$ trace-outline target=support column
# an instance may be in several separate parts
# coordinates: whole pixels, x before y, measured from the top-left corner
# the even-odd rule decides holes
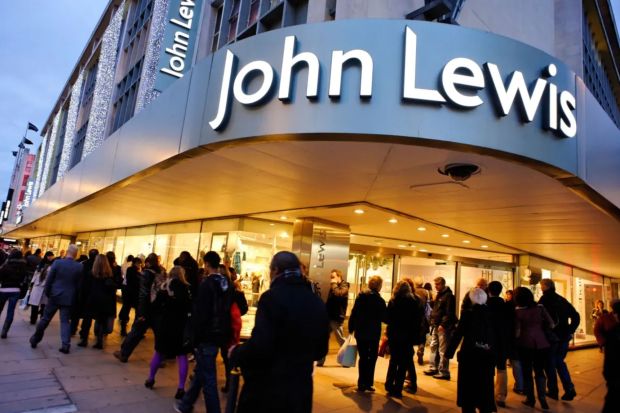
[[[320,220],[316,218],[301,218],[295,222],[293,230],[293,239],[292,248],[294,253],[298,255],[301,261],[308,269],[309,277],[320,285],[322,299],[326,300],[330,285],[330,275],[333,268],[342,271],[344,280],[346,278],[349,258],[350,230],[348,226]]]

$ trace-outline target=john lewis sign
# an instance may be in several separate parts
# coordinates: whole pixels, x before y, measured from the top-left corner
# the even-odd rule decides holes
[[[557,65],[551,62],[540,68],[537,78],[526,78],[522,71],[504,67],[492,61],[477,61],[469,57],[457,56],[447,61],[436,75],[437,81],[435,85],[420,86],[417,81],[418,73],[429,70],[417,52],[419,42],[427,41],[412,29],[406,25],[403,29],[404,47],[400,64],[396,67],[382,67],[381,74],[392,72],[392,76],[376,76],[376,67],[389,63],[374,59],[370,52],[361,48],[349,50],[333,50],[329,62],[322,62],[316,54],[308,50],[300,50],[296,35],[285,36],[280,64],[277,69],[266,60],[251,60],[235,70],[240,59],[231,49],[226,50],[217,110],[209,123],[211,129],[220,131],[226,128],[231,109],[232,99],[244,106],[256,106],[266,104],[272,97],[272,91],[277,88],[277,97],[283,104],[291,101],[292,78],[302,69],[306,70],[307,84],[304,97],[314,101],[320,98],[319,85],[321,81],[328,81],[327,95],[333,102],[341,98],[343,77],[347,67],[354,66],[359,67],[359,99],[372,100],[376,82],[395,82],[402,78],[400,98],[405,105],[421,105],[448,106],[461,110],[471,110],[486,104],[492,104],[498,117],[510,116],[514,111],[522,123],[532,123],[538,114],[542,121],[540,126],[560,137],[573,137],[577,134],[576,101],[573,91],[560,88],[553,80],[559,71]],[[330,69],[326,80],[320,78],[326,67]],[[253,90],[249,90],[248,84],[256,78]],[[386,47],[394,47],[394,43],[386,39]],[[481,90],[487,90],[488,99],[482,96]]]

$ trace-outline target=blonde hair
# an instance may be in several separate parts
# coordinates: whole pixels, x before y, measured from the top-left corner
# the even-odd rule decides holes
[[[177,265],[172,268],[169,273],[169,278],[174,278],[178,279],[185,285],[189,285],[189,283],[186,279],[185,275],[185,271],[183,267]]]
[[[411,286],[407,280],[399,280],[393,290],[392,297],[392,298],[409,296],[412,295],[412,291]]]
[[[93,264],[92,271],[93,277],[98,279],[102,278],[103,279],[112,277],[112,270],[106,255],[98,254],[95,259]]]

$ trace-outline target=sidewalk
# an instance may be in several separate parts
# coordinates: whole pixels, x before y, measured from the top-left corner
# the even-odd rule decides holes
[[[121,413],[171,412],[176,385],[176,366],[173,360],[158,372],[154,390],[146,389],[143,384],[148,375],[148,367],[153,347],[153,336],[149,333],[126,364],[119,363],[111,354],[119,348],[120,339],[117,328],[110,336],[103,351],[76,347],[77,339],[73,339],[71,354],[65,355],[58,352],[60,346],[58,316],[52,321],[43,340],[36,349],[31,349],[27,341],[35,328],[28,323],[28,313],[18,309],[8,339],[0,341],[0,413],[30,412],[35,411],[55,413],[78,412]],[[387,368],[387,360],[379,359],[375,376],[377,392],[373,394],[359,394],[355,392],[357,368],[346,369],[336,365],[334,344],[325,367],[315,370],[314,413],[376,412],[385,413],[405,412],[424,413],[460,412],[455,403],[456,391],[456,363],[451,364],[452,380],[448,382],[433,379],[421,374],[423,368],[418,365],[418,394],[407,395],[401,400],[386,398],[383,383]],[[600,412],[606,390],[602,374],[602,355],[595,348],[568,353],[568,363],[579,396],[572,402],[549,401],[552,412],[588,413]],[[506,408],[498,411],[515,413],[535,411],[520,404],[523,397],[510,392]],[[201,397],[194,412],[205,412],[204,403]],[[224,374],[221,363],[217,367],[221,379]],[[221,394],[222,407],[226,396]],[[509,389],[513,383],[509,378]],[[91,346],[95,342],[91,336]]]

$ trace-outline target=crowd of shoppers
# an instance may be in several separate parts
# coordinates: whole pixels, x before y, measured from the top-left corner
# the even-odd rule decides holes
[[[116,290],[122,289],[122,306],[118,316],[123,343],[113,356],[126,363],[148,329],[154,330],[155,346],[145,387],[153,389],[158,369],[166,359],[177,358],[178,374],[175,409],[180,412],[191,411],[202,389],[208,413],[220,411],[216,366],[217,353],[221,353],[225,363],[226,381],[221,392],[229,391],[230,372],[240,367],[244,380],[237,412],[310,412],[312,407],[312,373],[314,364],[323,366],[331,332],[342,346],[350,287],[338,270],[331,271],[331,286],[324,305],[295,254],[285,252],[276,253],[270,265],[271,286],[257,301],[256,321],[250,339],[240,345],[241,316],[249,310],[234,269],[221,264],[221,257],[211,250],[202,257],[203,269],[186,250],[176,260],[168,273],[155,253],[144,258],[129,256],[120,267],[113,252],[102,254],[94,248],[82,259],[77,258],[78,248],[73,244],[59,258],[50,252],[24,255],[17,249],[11,251],[0,268],[0,311],[9,303],[0,337],[7,338],[18,300],[27,295],[32,324],[37,324],[29,343],[36,348],[55,313],[60,310],[61,353],[69,354],[72,333],[80,332],[79,346],[86,347],[94,320],[95,349],[103,349],[106,336],[112,332],[117,313]],[[568,345],[581,320],[578,313],[566,299],[557,294],[553,280],[543,279],[540,284],[543,295],[537,304],[530,288],[521,287],[506,292],[506,300],[501,298],[502,283],[481,278],[465,296],[457,318],[455,296],[442,277],[434,279],[435,295],[418,279],[405,278],[397,283],[387,304],[380,294],[383,280],[375,275],[357,296],[349,316],[348,331],[355,336],[359,357],[358,392],[373,392],[378,349],[385,323],[385,343],[391,353],[385,384],[388,397],[401,398],[403,391],[417,393],[414,347],[418,345],[417,362],[424,365],[424,345],[430,337],[430,354],[426,374],[440,380],[450,380],[449,360],[456,356],[458,362],[457,405],[465,412],[491,412],[505,406],[508,389],[507,365],[512,365],[515,391],[526,395],[522,403],[533,408],[537,398],[542,410],[550,409],[546,398],[559,399],[558,375],[564,390],[561,400],[572,401],[577,394],[565,361]],[[609,389],[604,412],[618,411],[619,381],[616,367],[620,345],[619,301],[614,302],[609,313],[598,302],[592,313],[597,340],[606,353],[604,375]],[[185,388],[189,371],[188,354],[196,358],[195,371],[186,392]],[[131,309],[135,320],[127,332]]]

